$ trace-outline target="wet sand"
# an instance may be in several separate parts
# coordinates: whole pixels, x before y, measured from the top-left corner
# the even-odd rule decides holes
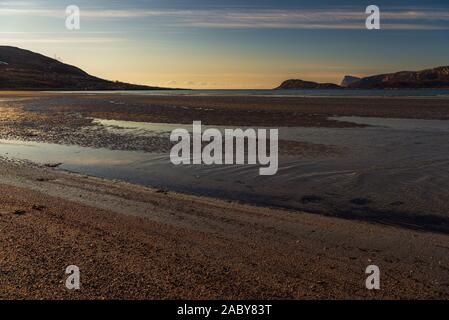
[[[141,150],[149,152],[167,152],[172,146],[167,139],[154,137],[143,140],[138,137],[109,133],[101,126],[95,123],[94,118],[142,122],[188,124],[200,120],[205,125],[238,126],[348,128],[363,128],[367,125],[329,119],[333,117],[354,116],[368,117],[449,120],[449,104],[447,99],[377,98],[322,98],[234,96],[144,96],[133,94],[98,94],[27,92],[0,92],[0,134],[2,138],[76,145],[121,150]],[[344,151],[331,146],[316,144],[299,143],[292,141],[280,141],[281,149],[285,153],[316,155],[320,153],[337,154]]]
[[[345,127],[364,127],[359,125],[331,120],[327,120],[327,116],[323,115],[301,118],[282,110],[273,114],[266,114],[252,107],[248,110],[246,104],[229,109],[225,108],[217,109],[217,113],[206,107],[226,97],[209,97],[213,100],[191,102],[189,107],[184,106],[184,102],[189,104],[189,97],[174,97],[163,104],[159,99],[166,97],[147,97],[122,95],[114,96],[105,95],[95,96],[74,94],[40,93],[11,93],[5,92],[0,94],[0,111],[2,115],[0,122],[0,137],[6,139],[34,141],[118,150],[139,150],[150,152],[168,153],[173,144],[165,137],[148,137],[144,140],[137,136],[118,134],[107,130],[95,122],[95,118],[110,120],[126,120],[140,122],[190,124],[199,119],[205,124],[215,124],[226,125],[233,123],[237,126],[247,120],[246,126],[281,125],[289,126],[295,123],[302,123],[306,126],[314,125],[318,126]],[[313,156],[320,153],[337,154],[342,151],[332,146],[327,146],[320,144],[281,140],[281,153],[288,154],[307,154]],[[256,104],[263,100],[256,100]],[[180,103],[183,107],[176,107]]]
[[[196,299],[282,299],[449,298],[449,235],[420,231],[359,221],[353,221],[296,211],[276,210],[181,194],[62,172],[25,163],[16,163],[2,159],[0,170],[0,298],[86,299],[164,299],[173,298]],[[150,97],[113,95],[89,96],[76,94],[60,95],[41,93],[1,93],[0,98],[0,136],[6,138],[133,150],[160,151],[168,148],[164,139],[148,140],[144,145],[138,140],[108,132],[94,123],[92,118],[186,124],[201,119],[205,124],[353,128],[361,125],[330,120],[328,116],[345,116],[406,117],[414,119],[449,119],[448,100],[428,99],[375,99],[223,97]],[[65,268],[71,264],[79,265],[82,275],[82,290],[73,293],[64,288]],[[365,268],[371,264],[379,265],[382,272],[382,291],[372,292],[365,289]],[[318,154],[327,151],[314,144],[302,144],[299,152],[313,150]]]
[[[189,124],[200,119],[207,125],[262,126],[286,127],[291,126],[318,127],[333,127],[340,128],[357,126],[352,123],[346,123],[327,119],[333,116],[351,116],[420,119],[432,119],[449,120],[448,100],[443,98],[366,98],[346,97],[342,98],[308,97],[269,97],[247,96],[149,96],[134,94],[116,94],[102,93],[96,94],[64,93],[0,92],[0,99],[24,99],[21,104],[26,111],[38,111],[44,115],[78,114],[87,117],[107,119],[161,123],[170,123]]]

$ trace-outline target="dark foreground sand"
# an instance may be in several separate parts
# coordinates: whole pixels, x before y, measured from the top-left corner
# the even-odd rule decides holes
[[[0,171],[0,298],[5,299],[85,299],[166,299],[170,298],[199,299],[236,299],[411,298],[449,298],[449,236],[418,232],[391,227],[325,217],[299,212],[287,212],[159,191],[121,183],[108,182],[94,178],[59,172],[52,169],[2,161]],[[365,268],[371,264],[377,264],[382,270],[382,289],[376,293],[365,289]],[[73,263],[81,268],[81,291],[72,292],[64,288],[65,268]]]

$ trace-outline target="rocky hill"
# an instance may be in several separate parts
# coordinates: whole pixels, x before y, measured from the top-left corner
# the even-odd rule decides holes
[[[327,83],[320,83],[295,79],[291,79],[293,80],[288,80],[283,82],[277,89],[285,89],[289,90],[294,89],[341,89],[341,87],[335,84]]]
[[[342,89],[346,88],[351,89],[422,89],[426,88],[441,89],[449,89],[449,66],[440,67],[418,71],[403,71],[394,73],[377,75],[361,78],[350,76],[345,76],[340,86],[332,83],[320,83],[295,79],[284,81],[277,89]]]
[[[441,67],[419,71],[405,71],[394,73],[377,75],[363,78],[350,84],[347,88],[360,89],[392,89],[411,88],[409,89],[418,88],[449,88],[449,66]]]
[[[348,76],[345,76],[341,83],[342,88],[343,87],[347,87],[356,82],[360,80],[361,80],[361,78],[347,75]]]
[[[98,78],[90,75],[77,67],[62,63],[57,60],[26,50],[7,46],[0,46],[0,90],[103,90],[146,90],[161,89],[161,88],[110,81]]]

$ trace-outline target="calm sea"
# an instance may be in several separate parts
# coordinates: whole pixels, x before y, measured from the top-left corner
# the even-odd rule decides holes
[[[239,96],[251,96],[306,97],[402,97],[425,98],[449,98],[449,90],[423,89],[399,89],[397,90],[159,90],[137,91],[98,91],[76,92],[87,94],[100,94],[104,93],[111,94],[148,95],[181,95],[212,96],[216,95]],[[74,93],[68,91],[66,93]]]

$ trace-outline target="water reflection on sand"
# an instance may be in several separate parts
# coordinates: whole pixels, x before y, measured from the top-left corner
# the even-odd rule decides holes
[[[59,168],[86,174],[186,192],[267,205],[360,219],[374,220],[384,223],[414,225],[420,228],[449,232],[447,203],[449,203],[449,121],[341,117],[335,119],[370,125],[374,127],[340,129],[318,128],[280,128],[280,138],[284,139],[341,146],[348,150],[344,155],[336,157],[317,157],[313,159],[289,155],[281,156],[279,173],[275,176],[258,176],[258,166],[190,166],[176,167],[171,164],[167,154],[89,148],[30,142],[0,141],[0,155],[12,158],[29,160],[40,163],[63,163]],[[154,124],[96,119],[97,123],[122,134],[153,135],[167,136],[175,128],[191,128],[185,125],[167,124]]]

